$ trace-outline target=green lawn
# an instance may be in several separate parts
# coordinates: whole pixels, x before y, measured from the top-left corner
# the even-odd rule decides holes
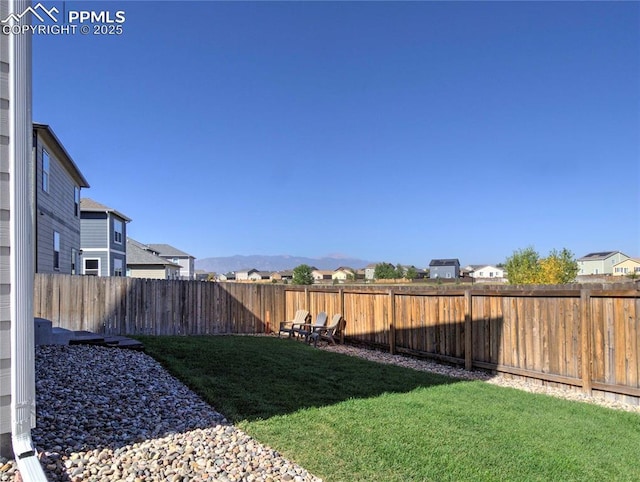
[[[247,432],[327,481],[348,481],[469,480],[640,481],[640,416],[582,403],[572,402],[477,382],[467,382],[318,350],[297,341],[264,337],[219,336],[215,337],[140,337],[148,352],[222,413]]]

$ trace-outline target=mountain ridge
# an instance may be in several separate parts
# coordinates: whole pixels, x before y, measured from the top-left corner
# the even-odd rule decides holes
[[[317,258],[287,255],[236,255],[224,257],[212,257],[196,259],[195,264],[196,269],[212,272],[221,273],[234,272],[247,269],[256,269],[262,271],[279,271],[292,269],[301,264],[306,264],[321,270],[333,270],[343,266],[350,267],[356,269],[361,269],[371,263],[370,261],[354,258],[340,256],[328,256]]]

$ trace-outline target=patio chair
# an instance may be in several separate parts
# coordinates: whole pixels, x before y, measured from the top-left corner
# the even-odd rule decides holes
[[[291,337],[294,333],[294,327],[310,322],[310,313],[306,310],[300,309],[296,311],[296,312],[293,320],[280,322],[278,337],[280,337],[282,333],[288,333],[288,337]]]
[[[307,338],[309,342],[313,341],[315,348],[319,340],[325,340],[329,343],[336,345],[337,343],[335,337],[339,334],[342,329],[344,319],[341,314],[335,314],[332,319],[329,325],[315,329]]]
[[[294,325],[293,332],[298,335],[305,338],[305,342],[307,342],[311,333],[318,329],[324,328],[327,322],[328,316],[326,312],[319,312],[314,323],[307,323],[299,325]]]

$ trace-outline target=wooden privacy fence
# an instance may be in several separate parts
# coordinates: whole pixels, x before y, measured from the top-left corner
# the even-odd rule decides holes
[[[277,330],[279,321],[291,318],[298,308],[308,309],[314,317],[319,311],[342,314],[346,321],[344,336],[347,340],[399,353],[421,356],[461,365],[468,369],[479,368],[580,388],[589,393],[601,394],[633,403],[640,403],[640,290],[634,282],[618,285],[570,285],[555,287],[474,286],[470,288],[447,286],[441,288],[360,286],[331,287],[151,280],[37,274],[35,284],[34,315],[52,320],[54,325],[109,334],[200,335],[222,333],[266,333]]]
[[[109,335],[200,335],[230,333],[256,334],[270,332],[272,320],[284,318],[283,305],[273,293],[273,286],[258,284],[225,284],[191,281],[156,280],[118,277],[100,277],[45,274],[36,274],[34,285],[34,316],[51,320],[53,325],[73,330],[84,330]]]

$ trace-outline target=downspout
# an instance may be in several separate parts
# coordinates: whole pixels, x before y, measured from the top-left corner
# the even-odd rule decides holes
[[[31,436],[31,428],[35,426],[35,361],[33,303],[34,254],[33,241],[34,208],[31,193],[33,160],[32,155],[31,84],[31,35],[25,34],[8,34],[10,71],[9,80],[9,133],[10,137],[9,156],[9,166],[11,175],[10,190],[10,210],[11,214],[10,229],[10,274],[11,284],[10,305],[11,327],[11,413],[12,445],[19,471],[25,482],[46,481]],[[31,3],[25,0],[9,0],[9,13],[21,14]],[[17,20],[11,20],[11,25],[15,25]]]

